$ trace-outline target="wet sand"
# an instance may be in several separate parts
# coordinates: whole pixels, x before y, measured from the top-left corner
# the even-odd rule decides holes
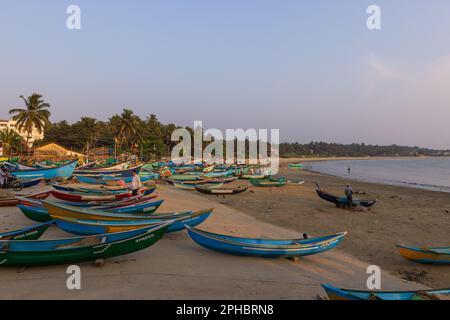
[[[384,206],[367,213],[356,212],[352,213],[337,209],[316,199],[312,190],[312,182],[302,186],[290,186],[280,189],[260,189],[238,195],[223,197],[209,196],[177,189],[171,186],[163,186],[159,191],[160,197],[166,200],[160,211],[165,212],[215,207],[214,214],[200,227],[208,231],[251,237],[280,238],[298,237],[299,233],[307,232],[311,235],[321,235],[346,230],[352,232],[342,246],[322,254],[302,258],[298,261],[232,256],[204,249],[192,241],[185,231],[167,235],[152,247],[136,253],[106,260],[104,267],[97,267],[92,263],[80,263],[82,274],[82,291],[71,291],[66,288],[66,265],[26,268],[0,268],[0,299],[315,299],[326,296],[319,284],[326,283],[341,286],[364,289],[366,285],[368,261],[381,255],[375,248],[386,246],[390,254],[386,256],[405,268],[410,264],[396,256],[389,240],[376,233],[384,222],[380,215]],[[12,230],[35,224],[23,215],[18,208],[0,208],[0,231]],[[404,280],[387,272],[383,272],[382,287],[387,290],[420,289],[422,285]],[[43,237],[47,239],[70,236],[53,226]],[[415,220],[407,227],[415,230],[419,220]],[[375,259],[386,271],[389,264]],[[369,224],[375,233],[369,234],[364,231]],[[316,180],[317,176],[308,174],[308,180]],[[370,251],[374,255],[370,259],[365,259]],[[324,183],[333,181],[322,177]],[[369,251],[368,244],[374,249]],[[46,188],[41,186],[35,190]]]

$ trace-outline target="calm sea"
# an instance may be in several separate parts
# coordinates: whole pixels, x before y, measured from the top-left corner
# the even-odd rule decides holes
[[[351,160],[310,162],[307,167],[310,170],[355,180],[405,186],[439,191],[450,192],[450,158],[428,158],[424,159],[404,159],[382,160]],[[350,166],[351,172],[347,173]]]

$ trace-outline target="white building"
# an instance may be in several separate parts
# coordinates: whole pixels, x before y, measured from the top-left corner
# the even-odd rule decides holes
[[[19,133],[19,134],[26,142],[27,138],[27,134],[28,135],[26,131],[19,131],[16,127],[16,121],[12,120],[4,120],[0,119],[0,131],[2,131],[6,129],[7,128],[11,129]],[[39,133],[36,128],[33,128],[33,130],[30,136],[29,140],[29,144],[31,147],[34,142],[34,141],[39,140],[44,138],[44,136],[43,132]]]

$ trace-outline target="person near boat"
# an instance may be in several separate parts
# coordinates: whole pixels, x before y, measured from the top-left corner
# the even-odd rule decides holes
[[[132,194],[134,196],[138,195],[140,189],[142,185],[140,178],[136,171],[133,171],[132,176],[132,180],[131,184]]]
[[[6,167],[2,166],[0,168],[0,189],[3,189],[3,186],[6,181],[6,175],[5,168]]]
[[[348,209],[352,207],[353,199],[353,195],[354,193],[352,188],[350,184],[347,184],[345,190],[345,194],[347,198]]]

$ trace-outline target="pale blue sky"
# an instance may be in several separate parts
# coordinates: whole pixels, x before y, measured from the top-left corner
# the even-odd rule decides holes
[[[203,120],[205,128],[280,128],[281,140],[307,142],[314,140],[348,143],[355,142],[416,145],[450,149],[450,0],[347,1],[311,0],[176,0],[130,1],[0,0],[0,118],[6,117],[9,109],[21,104],[18,95],[39,92],[52,104],[52,121],[64,119],[75,121],[84,115],[104,119],[128,106],[142,117],[154,113],[163,121],[192,126],[195,120]],[[369,31],[366,27],[366,8],[372,3],[382,8],[382,31]],[[71,4],[80,5],[82,12],[82,31],[66,30],[66,8]]]

